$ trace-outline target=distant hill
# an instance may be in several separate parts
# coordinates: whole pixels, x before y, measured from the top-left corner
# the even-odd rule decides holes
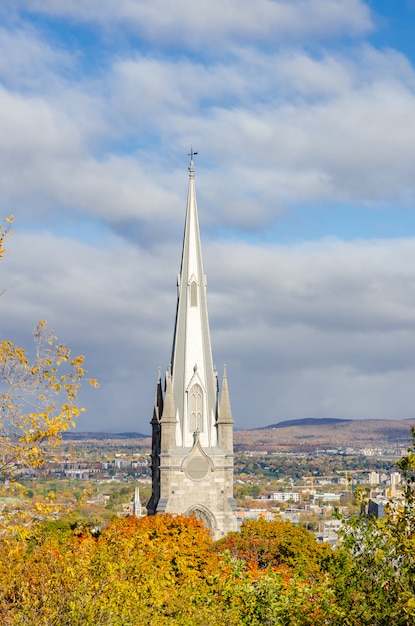
[[[101,440],[108,440],[131,439],[145,439],[150,437],[149,435],[140,433],[132,432],[117,433],[95,432],[84,432],[71,431],[63,433],[63,440],[86,440],[90,439]]]
[[[331,424],[349,422],[354,421],[349,419],[331,418],[301,418],[303,419],[289,420],[283,421],[276,424],[269,425],[261,428],[261,430],[266,429],[285,428],[295,426],[311,426],[316,425],[320,426],[326,424]]]
[[[235,430],[234,435],[235,451],[242,450],[257,450],[295,452],[310,452],[318,449],[322,450],[340,447],[376,447],[392,445],[399,445],[405,450],[410,443],[411,427],[415,425],[415,419],[395,420],[366,419],[358,420],[331,418],[305,418],[296,420],[289,420],[251,430]],[[101,432],[79,432],[73,431],[63,433],[63,439],[80,441],[93,440],[101,441],[116,440],[135,440],[137,448],[151,448],[151,435],[134,432],[115,433]]]
[[[296,420],[290,420],[254,430],[236,431],[234,434],[235,450],[258,450],[296,452],[302,451],[306,452],[318,449],[324,450],[340,447],[385,447],[389,445],[400,446],[404,449],[409,445],[411,434],[411,427],[415,425],[415,419],[395,420],[366,419],[358,420],[327,418],[307,418]]]

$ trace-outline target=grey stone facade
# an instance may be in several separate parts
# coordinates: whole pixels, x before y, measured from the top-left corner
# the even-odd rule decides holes
[[[189,187],[183,245],[181,269],[178,279],[178,298],[171,364],[166,374],[165,393],[163,394],[160,376],[158,380],[152,422],[152,493],[147,509],[149,515],[157,513],[195,514],[211,529],[213,537],[217,539],[236,529],[236,506],[233,496],[233,422],[225,368],[220,405],[218,390],[218,376],[213,364],[206,298],[206,279],[203,269],[194,177],[194,165],[192,159],[189,168]]]

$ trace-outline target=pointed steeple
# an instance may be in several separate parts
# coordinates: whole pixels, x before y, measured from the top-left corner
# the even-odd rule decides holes
[[[224,372],[222,384],[222,389],[220,405],[218,422],[230,424],[234,424],[231,407],[229,393],[227,378],[227,367],[228,366],[224,365]]]
[[[153,415],[152,419],[150,423],[153,425],[159,424],[163,410],[163,395],[161,382],[160,367],[158,373],[158,378],[156,390],[154,406],[153,411]]]
[[[172,391],[171,374],[169,369],[166,378],[166,390],[163,411],[160,423],[161,427],[161,453],[167,452],[175,445],[176,431],[176,425],[177,421],[175,413],[174,400]]]
[[[217,400],[216,379],[213,366],[206,296],[206,278],[204,274],[203,267],[195,186],[195,169],[192,157],[189,167],[189,183],[181,265],[178,281],[178,297],[172,355],[172,382],[175,407],[178,415],[177,436],[177,446],[188,447],[193,444],[193,432],[199,430],[201,443],[205,446],[215,445],[215,425],[217,414]]]
[[[154,514],[160,497],[160,482],[159,473],[160,457],[161,437],[160,422],[163,411],[163,395],[160,372],[160,368],[159,368],[152,419],[150,423],[152,427],[152,442],[151,461],[152,483],[152,493],[150,499],[147,504],[147,510],[150,515]]]
[[[142,507],[140,497],[139,489],[139,485],[137,483],[135,487],[135,492],[133,502],[133,515],[139,519],[142,515]]]
[[[224,367],[224,372],[222,384],[222,389],[218,421],[217,421],[219,445],[228,452],[233,452],[233,426],[234,422],[231,407],[228,387],[226,365]]]

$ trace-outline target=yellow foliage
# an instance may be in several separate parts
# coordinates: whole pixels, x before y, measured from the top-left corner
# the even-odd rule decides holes
[[[36,353],[34,359],[30,360],[24,349],[4,339],[0,344],[0,478],[15,481],[26,468],[37,468],[42,466],[47,458],[51,456],[51,450],[61,443],[62,433],[75,425],[75,418],[81,413],[77,403],[78,392],[86,373],[82,366],[85,357],[71,357],[71,352],[66,346],[58,343],[54,334],[47,331],[46,321],[42,320],[36,327],[34,334]],[[41,510],[37,505],[37,514],[47,515],[51,510],[49,504]],[[96,388],[98,382],[91,378],[90,384]],[[3,519],[10,525],[10,520]]]
[[[2,341],[0,345],[0,378],[1,382],[0,401],[0,410],[2,417],[2,424],[0,428],[0,449],[1,455],[0,474],[4,476],[15,474],[28,465],[43,463],[46,452],[46,444],[53,447],[59,444],[62,432],[74,425],[74,418],[78,416],[77,394],[86,371],[82,366],[85,357],[70,358],[71,351],[61,344],[53,345],[56,339],[52,333],[47,333],[45,321],[41,321],[35,329],[36,357],[31,364],[23,349],[8,341]],[[96,387],[97,383],[95,379],[91,379],[91,385]]]
[[[6,251],[4,247],[4,241],[6,237],[10,234],[11,234],[11,227],[13,220],[13,216],[8,217],[10,218],[5,218],[6,225],[4,227],[1,223],[0,226],[0,257],[1,259]]]
[[[71,356],[71,351],[63,344],[59,344],[53,332],[47,332],[46,320],[40,320],[35,328],[34,335],[36,353],[32,363],[23,347],[17,346],[10,341],[4,340],[0,343],[0,478],[9,489],[9,480],[13,478],[13,487],[16,488],[15,479],[28,467],[36,468],[42,466],[51,449],[59,445],[61,441],[62,433],[75,425],[75,418],[81,413],[77,403],[77,394],[86,372],[83,366],[84,356]],[[6,237],[10,235],[13,216],[4,219],[5,225],[0,224],[0,260],[5,253],[4,242]],[[2,515],[2,524],[12,528],[11,520]],[[91,379],[90,384],[94,387],[98,386],[96,379]],[[44,514],[48,512],[49,503],[41,512]],[[21,516],[21,511],[17,510],[17,517]]]
[[[0,545],[0,622],[12,626],[31,624],[107,626],[255,626],[286,624],[292,626],[344,626],[344,612],[338,609],[328,578],[315,584],[282,571],[250,569],[246,564],[213,551],[210,533],[197,519],[168,515],[158,515],[138,520],[134,517],[114,521],[97,537],[93,537],[86,526],[77,527],[62,520],[41,525],[26,534],[17,535]]]

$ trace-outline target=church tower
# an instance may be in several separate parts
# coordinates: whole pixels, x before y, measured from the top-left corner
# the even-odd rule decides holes
[[[178,278],[177,308],[171,362],[167,371],[164,396],[159,375],[152,421],[152,494],[147,507],[149,515],[166,512],[187,515],[196,514],[211,531],[215,540],[236,529],[236,504],[233,497],[233,421],[225,368],[220,401],[219,394],[218,375],[213,365],[206,297],[206,279],[203,268],[195,188],[195,171],[192,154],[189,169],[189,184],[181,266]]]

